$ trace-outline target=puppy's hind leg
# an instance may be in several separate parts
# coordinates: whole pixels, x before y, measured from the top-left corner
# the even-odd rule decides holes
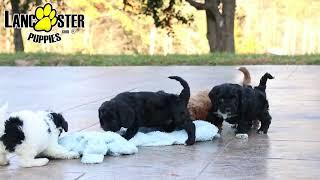
[[[17,156],[18,155],[20,158],[20,166],[25,167],[29,167],[42,166],[46,165],[49,161],[49,159],[45,158],[34,158],[37,156],[37,152],[31,148],[26,149],[25,147],[20,147],[16,149]]]
[[[183,126],[183,127],[186,131],[188,135],[188,138],[185,143],[188,145],[193,145],[195,142],[195,133],[196,129],[194,123],[193,124],[192,120],[189,120],[185,122]]]
[[[267,134],[269,127],[270,126],[272,117],[271,116],[268,111],[264,111],[266,112],[262,113],[261,117],[260,115],[261,126],[258,130],[257,133],[262,134]]]
[[[20,165],[23,167],[31,167],[42,166],[46,165],[49,161],[49,159],[45,158],[38,158],[34,159],[36,158],[26,157],[21,157]]]
[[[45,158],[36,158],[33,156],[28,155],[30,154],[23,154],[25,155],[20,155],[20,165],[23,167],[29,167],[42,166],[46,165],[49,161],[49,159]]]

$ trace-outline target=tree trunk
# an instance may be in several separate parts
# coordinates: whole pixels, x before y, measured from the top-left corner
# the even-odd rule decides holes
[[[222,10],[222,14],[224,21],[223,34],[223,38],[224,46],[223,51],[228,52],[233,52],[235,51],[234,38],[234,25],[235,9],[236,5],[235,0],[222,0],[223,6]]]
[[[36,0],[36,6],[40,6],[42,4],[42,0]]]
[[[205,0],[205,3],[200,3],[193,0],[186,0],[187,2],[198,10],[206,10],[207,28],[207,37],[210,49],[210,52],[235,52],[234,37],[234,23],[235,9],[236,3],[235,5],[235,0]],[[221,11],[219,8],[220,4],[222,7]]]
[[[21,29],[14,29],[14,41],[15,51],[18,52],[23,52],[24,50],[23,40],[22,38]],[[12,11],[13,15],[15,13],[20,13],[19,6],[19,1],[17,0],[11,0]]]
[[[207,28],[207,37],[209,45],[210,51],[211,52],[215,52],[217,49],[218,45],[218,41],[219,37],[217,35],[218,33],[216,25],[216,20],[213,14],[208,10],[206,10]],[[209,4],[214,2],[210,0],[206,0],[206,2],[204,3]]]
[[[15,51],[18,52],[23,52],[24,50],[24,46],[22,36],[21,29],[14,29],[14,41]]]

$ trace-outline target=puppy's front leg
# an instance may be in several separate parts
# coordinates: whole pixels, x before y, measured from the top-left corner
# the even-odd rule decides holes
[[[241,116],[241,117],[238,124],[236,133],[236,137],[240,139],[247,139],[248,137],[248,132],[250,129],[249,121],[246,118],[246,116]]]
[[[211,112],[209,112],[207,116],[207,119],[206,120],[213,124],[217,127],[218,127],[219,130],[218,133],[221,134],[223,122],[223,119],[218,117],[214,114]]]
[[[196,129],[194,123],[193,124],[192,120],[188,120],[184,123],[183,127],[186,131],[188,135],[188,138],[185,143],[188,145],[193,145],[195,142],[195,133]]]
[[[79,158],[80,155],[77,152],[69,151],[67,149],[60,145],[56,143],[55,143],[51,145],[41,154],[45,154],[44,155],[52,158],[63,159],[74,159]]]
[[[125,139],[129,140],[136,135],[139,129],[139,126],[135,125],[134,123],[133,126],[127,129],[127,130],[123,136]]]

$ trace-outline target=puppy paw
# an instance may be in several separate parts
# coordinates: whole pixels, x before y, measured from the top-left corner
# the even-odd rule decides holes
[[[185,142],[186,145],[193,145],[195,143],[195,139],[187,139]]]
[[[239,139],[248,139],[248,134],[239,134],[241,133],[237,134],[236,135],[235,137]]]
[[[0,162],[0,166],[4,166],[9,165],[9,161],[8,160],[6,161]]]
[[[49,160],[50,159],[44,158],[38,158],[40,159],[36,159],[37,165],[39,166],[43,166],[47,164],[48,164]]]

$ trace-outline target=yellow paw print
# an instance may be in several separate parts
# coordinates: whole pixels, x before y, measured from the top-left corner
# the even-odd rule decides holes
[[[57,23],[56,10],[52,8],[52,5],[48,3],[43,6],[45,7],[38,7],[35,12],[36,16],[36,17],[38,20],[38,21],[34,27],[34,30],[39,31],[44,31],[48,32],[51,31],[52,27]]]

